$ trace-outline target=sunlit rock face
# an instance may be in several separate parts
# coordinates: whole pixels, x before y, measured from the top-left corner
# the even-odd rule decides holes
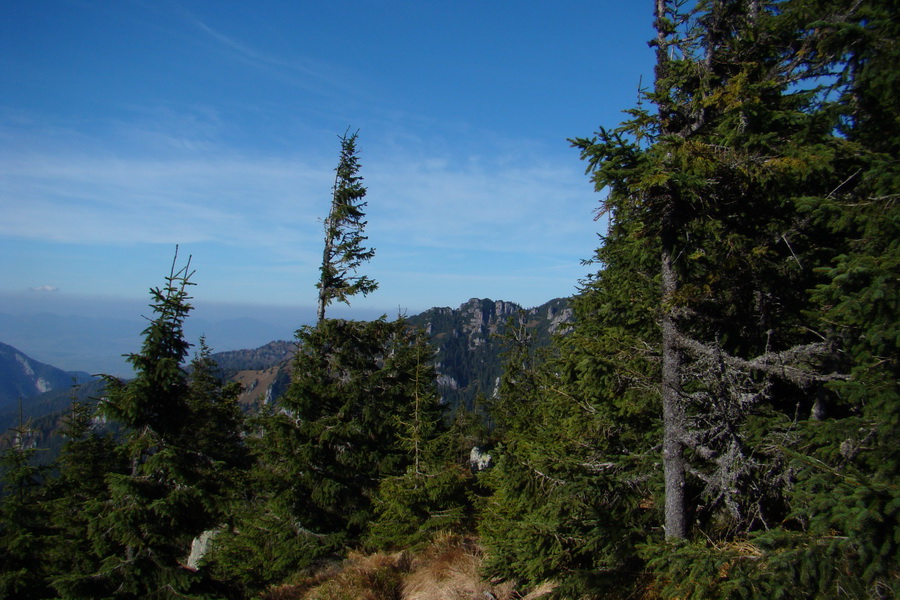
[[[492,467],[493,465],[493,458],[489,453],[483,452],[481,448],[476,446],[470,450],[469,464],[472,471],[477,472],[483,471]]]

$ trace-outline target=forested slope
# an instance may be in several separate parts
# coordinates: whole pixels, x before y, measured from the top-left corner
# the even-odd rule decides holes
[[[11,598],[335,598],[364,592],[373,598],[414,598],[414,562],[459,539],[490,583],[470,588],[496,597],[625,598],[895,598],[900,590],[900,504],[897,427],[900,372],[900,91],[897,10],[893,2],[709,0],[689,4],[655,0],[656,74],[624,121],[570,141],[582,158],[609,223],[572,304],[575,319],[545,345],[534,342],[549,333],[512,305],[480,300],[432,314],[439,352],[405,319],[362,322],[326,318],[329,303],[376,291],[378,283],[358,272],[375,253],[365,245],[364,193],[354,135],[344,135],[326,230],[317,324],[299,328],[288,390],[252,419],[240,412],[237,386],[223,382],[205,345],[184,369],[192,269],[174,262],[163,286],[150,293],[154,313],[140,350],[129,358],[137,375],[131,382],[110,378],[98,413],[78,403],[66,422],[66,438],[54,476],[33,466],[29,431],[15,430],[3,455],[5,494],[0,505],[0,595]],[[470,349],[497,343],[505,350],[499,381],[486,371],[466,382],[446,371],[443,382],[483,394],[491,428],[463,409],[450,420],[435,381],[463,343]],[[469,448],[489,440],[494,467],[480,471],[465,462]],[[193,540],[203,536],[208,551],[187,561]],[[99,418],[122,429],[115,439],[94,426]]]

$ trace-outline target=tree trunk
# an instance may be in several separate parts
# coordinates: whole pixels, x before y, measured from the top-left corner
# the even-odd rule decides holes
[[[335,208],[335,197],[337,186],[337,178],[333,188],[333,197],[329,214],[325,222],[325,239],[322,262],[318,297],[317,324],[321,324],[325,317],[325,310],[328,303],[328,299],[330,292],[328,278],[325,271],[330,268],[331,262],[333,258],[334,236],[331,230],[331,225]]]
[[[687,529],[685,510],[685,466],[683,442],[685,434],[686,422],[684,409],[681,398],[680,378],[682,367],[682,355],[677,343],[677,331],[672,308],[666,306],[677,287],[677,277],[674,271],[671,241],[665,240],[672,235],[664,235],[662,255],[662,300],[663,306],[661,319],[662,347],[662,369],[661,388],[663,411],[663,460],[665,484],[665,539],[680,539],[686,537]]]
[[[662,201],[661,236],[661,317],[662,357],[661,391],[663,410],[663,460],[665,484],[665,539],[680,539],[686,537],[687,527],[685,511],[685,466],[683,442],[685,438],[686,419],[682,402],[680,382],[683,358],[678,344],[674,310],[671,303],[678,286],[678,279],[674,265],[678,212],[676,195],[670,188],[659,191]],[[656,59],[657,63],[655,69],[657,100],[662,121],[662,135],[675,134],[668,119],[670,112],[669,90],[665,88],[669,66],[670,39],[663,21],[666,15],[667,0],[655,0],[655,26],[657,33]]]

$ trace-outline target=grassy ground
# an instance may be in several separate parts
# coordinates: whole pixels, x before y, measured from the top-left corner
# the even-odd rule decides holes
[[[440,538],[424,549],[415,553],[407,551],[394,553],[352,554],[343,562],[325,567],[312,574],[297,575],[291,583],[271,589],[262,596],[263,600],[524,600],[536,600],[546,597],[554,588],[549,583],[525,594],[515,589],[514,583],[485,581],[481,576],[482,551],[475,540],[469,537],[448,535]]]

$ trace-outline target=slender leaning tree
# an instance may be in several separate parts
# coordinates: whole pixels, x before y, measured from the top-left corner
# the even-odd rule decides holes
[[[346,132],[341,138],[341,153],[334,183],[331,208],[325,223],[325,241],[320,272],[317,320],[320,324],[324,320],[326,306],[336,299],[349,305],[349,297],[361,293],[365,296],[378,288],[377,282],[367,276],[356,274],[358,268],[374,256],[375,249],[362,246],[367,239],[363,234],[366,225],[364,207],[368,204],[363,201],[367,190],[362,184],[363,178],[358,174],[360,167],[356,145],[358,131],[350,135]]]

